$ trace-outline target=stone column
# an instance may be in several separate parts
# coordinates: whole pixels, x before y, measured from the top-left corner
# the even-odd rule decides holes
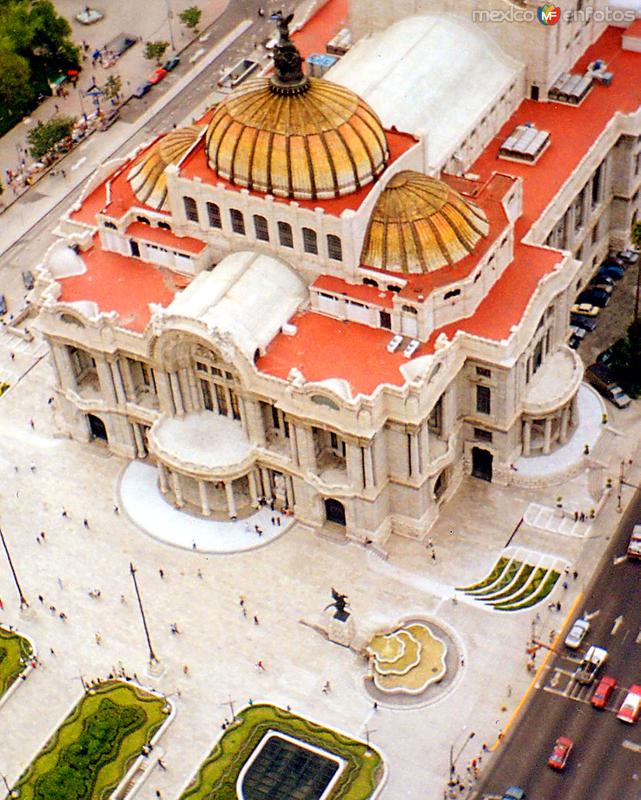
[[[264,425],[260,408],[258,401],[248,399],[244,399],[245,413],[248,436],[249,439],[259,447],[265,447],[266,442]],[[290,426],[290,436],[292,429]]]
[[[235,518],[237,514],[233,489],[233,480],[225,481],[224,484],[226,496],[228,507],[228,511],[230,518]]]
[[[524,456],[529,456],[531,451],[531,435],[532,423],[530,419],[523,420],[523,426],[522,435],[523,439],[522,446],[522,451]]]
[[[65,388],[77,389],[77,381],[73,369],[70,356],[66,346],[58,343],[52,343],[51,346],[54,364],[60,388],[64,390]]]
[[[430,434],[427,420],[421,424],[421,448],[423,455],[423,469],[430,463],[431,458],[430,449]]]
[[[175,471],[171,473],[171,482],[175,497],[175,503],[178,508],[182,508],[184,505],[184,500],[181,487],[180,482],[179,474]]]
[[[111,370],[117,400],[118,404],[126,404],[127,400],[125,388],[119,366],[118,359],[114,361],[108,362]]]
[[[227,416],[233,419],[233,408],[231,394],[230,389],[226,386],[224,386],[223,389],[225,397],[227,408]]]
[[[570,417],[570,404],[566,404],[566,405],[562,410],[561,417],[560,440],[561,443],[565,443],[568,438],[568,433]]]
[[[160,410],[170,416],[173,416],[175,412],[175,406],[173,400],[171,387],[168,373],[160,370],[156,374],[156,381],[157,385]]]
[[[357,444],[346,442],[346,464],[348,480],[350,485],[357,489],[363,488],[363,479],[361,461],[361,447]]]
[[[415,477],[419,476],[421,471],[420,466],[419,452],[418,431],[413,432],[415,433],[410,433],[410,451],[412,470],[412,476]]]
[[[130,360],[128,357],[123,357],[120,361],[121,370],[124,383],[126,398],[127,400],[136,402],[137,398],[137,395],[135,387]]]
[[[256,475],[255,471],[251,470],[248,474],[248,481],[251,503],[254,508],[258,508],[259,505],[258,500],[258,487]]]
[[[210,516],[211,511],[207,494],[207,483],[202,480],[198,480],[199,495],[200,499],[202,515],[206,516]]]
[[[183,416],[185,412],[181,394],[180,384],[178,378],[177,372],[168,372],[174,405],[178,416]]]
[[[301,466],[305,469],[316,471],[317,465],[315,452],[313,435],[312,430],[306,427],[297,427],[297,437],[299,457]]]
[[[186,368],[180,368],[177,372],[178,383],[183,404],[184,412],[186,414],[194,410],[194,405],[192,401],[191,389]]]
[[[295,503],[294,502],[294,496],[293,481],[291,476],[286,474],[285,476],[286,496],[286,503],[289,508],[293,508]]]
[[[363,448],[365,464],[365,488],[373,488],[375,485],[373,465],[373,448],[371,443],[370,446]]]
[[[261,467],[260,469],[263,487],[264,495],[268,502],[273,496],[273,494],[269,477],[269,472],[267,468]]]
[[[169,486],[166,466],[162,463],[160,461],[158,465],[159,473],[159,480],[161,492],[166,495],[170,487]]]
[[[131,425],[133,432],[138,457],[143,459],[146,455],[146,449],[143,437],[138,423],[132,421]]]
[[[107,405],[113,406],[117,404],[117,399],[112,372],[108,363],[103,357],[98,356],[96,359],[96,366],[100,384],[102,396]]]
[[[544,437],[543,454],[550,454],[551,444],[551,435],[552,421],[551,417],[546,417],[544,420]]]

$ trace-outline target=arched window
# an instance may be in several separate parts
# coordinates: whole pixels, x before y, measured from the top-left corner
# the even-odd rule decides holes
[[[446,300],[460,295],[462,290],[458,289],[454,289],[449,291],[445,293],[444,298]]]
[[[372,286],[378,288],[379,285],[377,281],[373,279],[369,278],[364,278],[363,280],[363,284],[366,285]]]
[[[149,225],[150,225],[150,223],[149,219],[143,216],[139,215],[136,218],[137,221],[144,224]]]
[[[317,233],[312,229],[304,227],[302,230],[304,252],[316,255],[318,254]]]
[[[418,311],[415,307],[407,305],[403,305],[402,307],[402,311],[408,313],[416,315]]]
[[[292,229],[290,224],[285,222],[279,221],[278,224],[279,241],[281,246],[286,247],[293,248],[293,236]]]
[[[206,204],[209,224],[213,228],[222,228],[222,221],[221,216],[220,209],[218,205],[212,202],[207,202]]]
[[[185,214],[188,221],[198,222],[199,218],[197,206],[196,202],[193,198],[188,196],[184,196],[183,199]]]
[[[342,261],[343,258],[342,253],[342,245],[341,240],[338,236],[331,234],[327,234],[327,241],[328,257],[333,260]]]
[[[268,223],[265,217],[260,215],[254,215],[254,223],[255,233],[256,239],[263,241],[269,241],[269,234]]]
[[[400,287],[396,285],[387,285],[387,290],[393,293],[398,293],[401,291],[401,287]]]
[[[239,210],[235,209],[230,209],[230,215],[232,230],[233,232],[241,235],[245,235],[245,226],[243,214]]]
[[[110,229],[117,229],[117,225],[110,221],[105,221],[104,223],[104,227]]]
[[[159,221],[157,227],[166,230],[171,231],[171,225],[168,223],[163,221]]]

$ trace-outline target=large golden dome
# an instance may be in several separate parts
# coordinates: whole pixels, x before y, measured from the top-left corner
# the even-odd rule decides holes
[[[304,91],[290,94],[275,91],[272,79],[264,77],[248,81],[242,90],[232,95],[219,105],[209,124],[205,140],[209,165],[218,174],[237,185],[283,197],[309,199],[338,197],[352,192],[371,181],[384,170],[388,154],[387,141],[380,121],[370,107],[350,90],[322,79],[307,78]]]
[[[177,164],[202,133],[202,126],[191,126],[175,129],[157,141],[137,163],[132,167],[127,176],[134,194],[139,201],[146,205],[161,211],[167,207],[167,186],[165,168],[170,164]]]
[[[481,238],[488,234],[489,224],[483,210],[442,181],[413,171],[402,171],[392,177],[378,199],[371,216],[361,255],[361,263],[391,271],[410,273],[425,273],[453,264],[469,254]]]

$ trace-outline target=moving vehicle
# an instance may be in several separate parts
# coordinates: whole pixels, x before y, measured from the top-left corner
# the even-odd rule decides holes
[[[600,268],[597,274],[599,278],[605,277],[610,278],[616,281],[621,280],[625,274],[625,270],[621,267],[613,264],[604,263]]]
[[[29,290],[33,289],[34,285],[34,277],[31,271],[25,270],[21,274],[22,281],[25,289]]]
[[[590,701],[593,706],[598,709],[603,709],[606,705],[617,685],[617,680],[609,676],[603,676],[599,681],[597,685]]]
[[[571,325],[575,325],[589,332],[595,330],[598,324],[598,320],[594,317],[587,316],[575,313],[571,313],[570,320]]]
[[[565,639],[565,646],[571,649],[578,649],[587,635],[590,629],[590,623],[584,619],[580,618],[575,621]]]
[[[149,76],[148,81],[150,84],[155,85],[161,82],[166,76],[168,72],[164,67],[160,67],[155,69],[153,73]]]
[[[141,98],[148,93],[152,89],[152,85],[149,81],[145,81],[145,82],[137,87],[133,93],[133,97],[134,96],[138,98]]]
[[[600,308],[605,308],[610,300],[610,293],[603,289],[592,286],[580,293],[577,299],[577,303],[587,303]]]
[[[511,786],[505,790],[502,800],[526,800],[526,795],[524,790],[519,787]]]
[[[589,303],[575,303],[571,308],[571,312],[575,314],[592,317],[596,317],[600,312],[600,308],[596,306]]]
[[[548,759],[548,766],[554,769],[563,770],[573,749],[574,745],[573,741],[567,737],[563,736],[559,736],[556,740],[551,754]]]
[[[633,725],[638,719],[641,708],[641,686],[636,685],[632,685],[622,703],[617,714],[617,719]]]
[[[6,299],[4,294],[0,294],[0,315],[3,315],[7,313],[7,306]]]
[[[599,670],[607,660],[608,654],[606,650],[597,646],[593,645],[589,647],[583,660],[577,668],[574,674],[574,678],[579,684],[588,685],[592,683],[596,676]]]
[[[172,71],[177,67],[180,62],[180,57],[175,56],[170,59],[163,65],[163,69],[168,72]]]
[[[246,58],[241,60],[218,81],[218,86],[222,88],[234,88],[247,78],[251,73],[259,68],[260,64],[256,60]]]
[[[628,558],[632,558],[641,559],[641,525],[637,523],[633,528],[627,551]]]
[[[596,363],[587,367],[585,371],[585,376],[589,383],[603,396],[619,408],[625,408],[629,406],[631,402],[629,397],[618,385],[614,379],[608,367],[602,363]]]

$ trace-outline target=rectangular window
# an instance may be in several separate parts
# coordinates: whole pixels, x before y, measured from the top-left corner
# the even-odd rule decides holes
[[[478,413],[489,414],[491,413],[491,392],[489,388],[484,386],[476,386],[476,410]]]
[[[230,209],[230,218],[231,222],[232,230],[235,234],[245,235],[245,226],[243,214],[239,210],[235,209]]]
[[[304,252],[316,255],[318,254],[317,233],[312,229],[304,227],[302,230]]]
[[[328,257],[333,260],[342,261],[342,245],[341,240],[339,237],[332,234],[327,234],[327,241]]]
[[[213,411],[213,406],[212,399],[209,382],[201,379],[200,383],[202,395],[203,405],[206,410]]]
[[[476,369],[476,375],[481,377],[490,378],[491,378],[491,370],[486,368],[477,366]]]
[[[188,221],[198,222],[199,218],[197,206],[196,201],[192,197],[184,196],[183,199],[185,214]]]
[[[293,248],[293,235],[291,226],[289,223],[278,221],[278,227],[279,241],[281,246],[286,247]]]
[[[280,421],[277,407],[272,405],[271,407],[272,419],[272,424],[275,429],[280,429]]]
[[[474,438],[479,441],[492,442],[493,438],[492,432],[488,431],[484,429],[474,427]]]
[[[238,400],[236,393],[232,390],[230,390],[230,398],[232,411],[232,415],[234,419],[239,420],[241,418],[239,405]]]
[[[254,215],[254,223],[255,233],[256,239],[263,241],[269,241],[269,235],[268,224],[266,218],[260,215]]]
[[[222,228],[222,222],[220,210],[219,206],[216,204],[211,202],[207,202],[206,205],[208,216],[209,223],[210,227],[217,228]]]
[[[216,396],[217,404],[218,402],[219,413],[223,415],[228,416],[228,407],[226,395],[223,387],[218,384],[214,384]]]

